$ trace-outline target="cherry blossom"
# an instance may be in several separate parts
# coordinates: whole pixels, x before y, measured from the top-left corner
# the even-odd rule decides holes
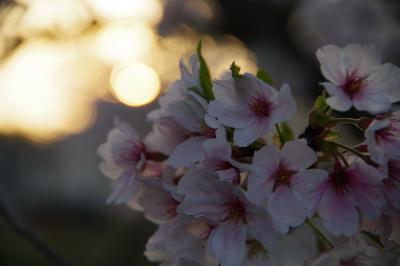
[[[217,119],[219,123],[225,126],[235,128],[233,139],[235,144],[241,147],[247,146],[265,134],[272,130],[275,124],[290,119],[296,111],[297,107],[288,85],[284,84],[278,92],[277,90],[263,81],[250,74],[246,73],[244,76],[234,80],[214,81],[214,93],[217,99],[211,102],[208,109],[208,113]]]
[[[206,157],[204,161],[204,167],[211,170],[215,171],[217,173],[221,180],[225,181],[230,182],[236,185],[240,183],[240,173],[248,168],[247,165],[238,162],[232,159],[232,152],[230,144],[226,140],[219,138],[221,139],[211,139],[204,141],[203,146],[206,153]]]
[[[109,203],[113,202],[122,203],[131,199],[137,190],[137,182],[136,178],[144,168],[146,163],[146,148],[138,134],[131,126],[116,119],[115,126],[110,132],[107,139],[107,142],[101,145],[98,150],[98,154],[104,160],[100,165],[101,171],[107,176],[115,180],[113,184],[113,189],[107,201]]]
[[[220,181],[218,175],[208,170],[203,170],[197,169],[197,171],[192,171],[183,177],[178,187],[178,191],[185,196],[183,201],[178,208],[178,212],[195,217],[201,217],[216,223],[216,227],[211,233],[208,240],[208,247],[211,253],[222,266],[240,266],[246,254],[246,239],[254,239],[258,241],[266,248],[273,248],[276,238],[276,233],[274,225],[268,214],[252,202],[245,191],[229,183]],[[197,190],[193,191],[197,186]]]
[[[382,181],[383,177],[380,174],[377,169],[362,162],[354,161],[349,167],[345,167],[336,162],[334,169],[310,194],[309,205],[311,209],[317,208],[325,226],[331,233],[337,236],[340,235],[350,236],[356,232],[360,221],[360,216],[359,212],[365,217],[372,220],[378,219],[381,213],[381,209],[385,203],[382,191],[383,185]]]
[[[179,215],[168,223],[160,225],[158,229],[149,240],[146,246],[145,254],[150,261],[164,263],[161,265],[180,265],[218,266],[218,265],[214,259],[208,254],[206,249],[207,239],[212,229],[212,226],[208,225],[206,221],[201,219],[194,219],[183,215]]]
[[[365,132],[365,142],[368,146],[368,150],[372,159],[373,160],[378,163],[383,164],[386,162],[389,157],[400,160],[400,111],[398,111],[393,113],[389,116],[379,116],[375,119],[374,119]]]
[[[383,166],[384,176],[387,177],[383,180],[384,186],[383,191],[386,201],[386,207],[384,208],[384,212],[392,216],[400,213],[400,160],[389,159],[387,163]]]
[[[146,218],[156,223],[160,223],[168,221],[174,218],[177,214],[176,210],[183,197],[178,194],[176,184],[175,169],[167,168],[162,177],[153,177],[141,178],[137,181],[141,183],[137,198],[137,202],[141,209],[145,214]]]
[[[308,169],[317,159],[315,152],[308,146],[304,140],[289,141],[279,150],[275,145],[268,145],[263,148],[254,155],[251,172],[248,183],[250,195],[255,198],[257,203],[267,207],[273,218],[277,221],[284,232],[288,231],[289,227],[293,227],[298,226],[303,223],[307,215],[305,200],[305,194],[311,184],[322,180],[327,176],[327,172],[319,169]]]
[[[184,128],[187,139],[178,145],[168,159],[169,164],[175,167],[185,166],[187,167],[196,162],[204,160],[205,156],[205,152],[202,146],[204,141],[208,139],[213,139],[219,136],[225,136],[224,129],[217,124],[212,118],[206,116],[207,105],[206,101],[194,93],[189,93],[186,99],[173,102],[168,106],[167,110],[173,119],[183,128]]]
[[[108,202],[125,203],[135,210],[143,212],[144,217],[159,227],[147,243],[145,254],[148,259],[163,266],[287,266],[383,265],[394,265],[399,262],[400,222],[400,111],[390,113],[391,103],[400,100],[400,69],[391,64],[381,64],[380,58],[374,47],[351,44],[342,49],[332,45],[323,46],[317,53],[323,75],[329,81],[322,83],[330,96],[326,98],[324,93],[318,98],[309,113],[309,122],[298,138],[288,124],[277,126],[274,138],[270,138],[275,126],[290,119],[298,109],[288,85],[284,84],[278,91],[268,83],[268,74],[260,69],[256,76],[248,73],[241,75],[239,66],[233,64],[223,79],[213,81],[199,46],[196,54],[190,58],[188,67],[181,59],[180,66],[181,78],[172,83],[159,99],[159,108],[147,114],[153,130],[142,139],[132,127],[117,120],[106,141],[99,148],[98,152],[102,160],[100,170],[115,181]],[[339,132],[338,124],[357,127],[364,132],[364,138],[352,146],[346,146],[348,131]],[[353,106],[358,110],[372,113],[372,118],[338,117],[330,110],[347,111]]]
[[[192,56],[190,62],[192,66],[192,74],[186,67],[181,60],[181,79],[173,83],[165,95],[159,98],[160,108],[150,113],[148,117],[154,124],[153,132],[146,138],[149,142],[149,146],[154,147],[160,146],[161,150],[170,156],[168,162],[173,167],[189,166],[204,159],[205,155],[202,144],[205,140],[215,138],[219,135],[224,136],[224,129],[213,119],[207,115],[207,111],[208,105],[207,101],[194,92],[188,89],[199,86],[198,67],[199,62],[197,56]]]
[[[323,82],[322,84],[330,95],[327,101],[332,108],[339,111],[347,111],[353,106],[360,111],[366,111],[375,114],[386,112],[390,109],[392,102],[400,101],[400,68],[392,64],[388,63],[382,64],[380,56],[377,50],[372,46],[368,46],[356,44],[351,44],[342,49],[333,45],[327,45],[319,49],[316,54],[321,66],[322,73],[329,82]]]

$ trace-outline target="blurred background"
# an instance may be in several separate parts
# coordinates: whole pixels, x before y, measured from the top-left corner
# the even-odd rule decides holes
[[[151,128],[145,117],[146,113],[155,108],[158,95],[164,91],[170,82],[179,77],[178,60],[192,54],[198,41],[203,39],[203,51],[214,77],[218,77],[234,60],[245,71],[254,72],[259,67],[268,71],[278,86],[285,81],[290,84],[301,109],[291,123],[299,134],[305,126],[307,110],[321,90],[318,82],[323,80],[315,54],[317,47],[330,43],[342,46],[352,42],[371,43],[381,49],[384,60],[400,65],[400,1],[394,0],[132,0],[0,0],[0,191],[26,223],[75,265],[96,266],[152,265],[142,256],[146,241],[155,229],[154,225],[144,220],[141,215],[124,206],[105,205],[111,182],[98,171],[97,147],[104,141],[115,117],[129,121],[143,137]],[[0,266],[50,265],[45,258],[19,237],[0,218]]]

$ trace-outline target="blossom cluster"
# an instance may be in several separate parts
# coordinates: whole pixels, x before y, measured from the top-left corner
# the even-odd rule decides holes
[[[159,100],[159,108],[149,113],[147,119],[153,123],[152,131],[142,139],[128,123],[117,120],[105,143],[99,147],[99,155],[103,160],[100,167],[104,174],[113,179],[112,192],[108,199],[109,203],[127,203],[131,208],[143,212],[145,217],[160,226],[147,243],[145,253],[149,260],[166,265],[208,265],[235,266],[268,265],[294,266],[301,265],[400,265],[400,114],[392,104],[400,100],[400,69],[391,63],[382,64],[378,51],[372,46],[351,44],[342,49],[330,44],[319,49],[316,54],[326,81],[321,83],[324,88],[304,122],[304,131],[297,136],[288,123],[298,109],[289,85],[284,84],[278,89],[266,71],[259,70],[256,75],[242,72],[235,62],[220,79],[212,79],[199,45],[196,54],[191,57],[187,66],[182,59],[179,66],[182,78],[172,83]],[[344,143],[337,126],[343,124],[353,127],[364,136],[360,143],[350,146]],[[358,117],[337,116],[342,112],[349,111],[353,106]]]

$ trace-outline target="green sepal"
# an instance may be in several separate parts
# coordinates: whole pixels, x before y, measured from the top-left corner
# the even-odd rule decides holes
[[[197,94],[203,98],[206,98],[202,90],[194,86],[193,87],[189,87],[188,90],[193,92]]]
[[[234,62],[233,61],[230,67],[230,70],[232,74],[232,76],[234,79],[241,78],[244,76],[240,74],[240,71],[241,67],[240,67]]]
[[[212,82],[210,72],[206,62],[202,54],[201,50],[202,46],[202,42],[200,40],[197,47],[197,54],[199,61],[200,66],[199,68],[199,72],[200,84],[203,90],[203,93],[206,100],[210,101],[215,99],[212,89]]]
[[[329,106],[326,101],[326,92],[324,91],[316,100],[314,104],[313,110],[311,112],[309,116],[310,121],[309,122],[310,126],[314,128],[321,128],[325,127],[330,123],[331,111],[331,110]]]
[[[320,141],[320,150],[323,154],[323,158],[328,159],[333,157],[337,151],[337,147],[330,141],[329,141],[324,140]]]
[[[281,146],[282,146],[287,142],[295,139],[295,136],[293,131],[289,125],[285,122],[278,124],[276,124],[276,132],[273,138],[273,141],[276,145]]]
[[[326,101],[326,93],[324,90],[323,93],[319,96],[317,98],[314,104],[314,110],[315,110],[319,112],[324,112],[324,113],[330,110],[330,108]]]
[[[330,130],[329,130],[324,133],[324,136],[325,134],[324,140],[328,141],[333,142],[341,138],[341,133],[339,132],[334,131]]]
[[[293,131],[289,125],[285,122],[281,123],[280,122],[279,126],[281,137],[282,138],[284,142],[283,144],[287,142],[295,139],[295,136]]]
[[[270,85],[274,84],[273,83],[273,81],[270,75],[269,74],[269,73],[262,69],[259,69],[257,72],[256,77],[261,80],[265,82]]]

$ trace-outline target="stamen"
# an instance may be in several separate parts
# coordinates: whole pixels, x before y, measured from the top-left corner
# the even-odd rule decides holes
[[[351,97],[352,97],[361,90],[366,87],[367,83],[367,77],[366,75],[362,76],[358,76],[356,73],[352,73],[352,74],[346,76],[346,78],[343,84],[342,85],[343,90]]]
[[[337,193],[342,192],[343,192],[348,189],[348,177],[346,173],[346,169],[338,163],[337,163],[333,172],[332,171],[329,177],[331,178],[329,179],[331,184],[334,188]]]
[[[251,97],[248,102],[248,105],[251,110],[256,116],[265,117],[269,116],[271,111],[271,104],[260,92],[259,94]]]
[[[245,207],[238,197],[237,199],[233,202],[227,204],[226,207],[228,208],[229,212],[229,213],[225,220],[227,221],[230,220],[241,220],[245,222],[245,216],[246,212]]]
[[[145,152],[145,147],[143,144],[139,144],[131,142],[128,142],[124,148],[125,149],[121,150],[119,154],[117,159],[119,163],[125,164],[129,164],[136,163],[141,159],[141,153]]]
[[[290,181],[291,177],[297,172],[288,169],[284,166],[281,164],[278,169],[274,174],[275,181],[273,190],[275,190],[278,186],[283,185],[290,185]]]

